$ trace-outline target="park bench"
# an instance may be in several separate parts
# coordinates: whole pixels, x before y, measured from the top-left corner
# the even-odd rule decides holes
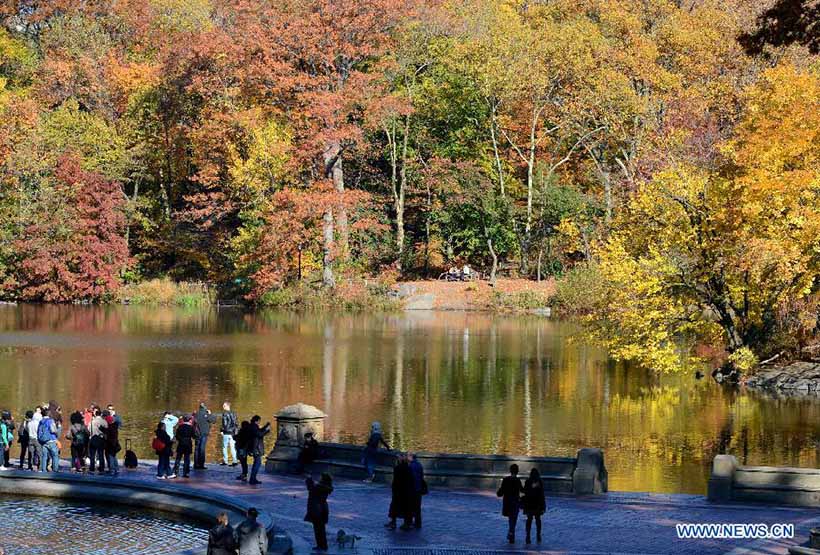
[[[714,460],[708,486],[708,500],[715,502],[757,502],[770,504],[803,506],[820,507],[820,470],[813,468],[778,467],[762,466],[747,466],[739,465],[737,459],[730,455],[717,455]]]

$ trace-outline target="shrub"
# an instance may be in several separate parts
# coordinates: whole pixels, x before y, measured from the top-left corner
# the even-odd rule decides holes
[[[592,264],[583,264],[575,267],[567,272],[557,281],[555,293],[550,297],[550,306],[563,316],[577,316],[591,314],[604,297],[605,293],[605,285],[596,265]]]
[[[506,311],[516,312],[542,308],[548,306],[549,296],[545,293],[538,291],[528,290],[513,293],[509,293],[494,291],[491,296],[489,305],[492,310],[505,312]]]
[[[213,291],[208,285],[198,282],[175,282],[165,277],[126,285],[119,290],[116,297],[116,301],[138,305],[176,306],[191,307],[209,306],[215,301],[215,295]]]

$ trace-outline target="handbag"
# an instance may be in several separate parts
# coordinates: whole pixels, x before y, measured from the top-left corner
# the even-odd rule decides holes
[[[162,451],[166,448],[166,444],[160,438],[156,437],[152,440],[151,446],[154,451],[158,452]]]

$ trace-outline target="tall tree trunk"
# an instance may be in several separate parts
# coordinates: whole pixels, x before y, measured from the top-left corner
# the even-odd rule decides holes
[[[498,265],[498,259],[492,243],[492,239],[487,238],[487,245],[492,258],[492,264],[489,285],[494,286],[496,282],[496,277]]]
[[[334,188],[339,194],[340,205],[337,212],[336,219],[336,225],[338,226],[339,240],[339,256],[342,260],[346,260],[349,254],[349,231],[347,210],[344,204],[344,193],[345,187],[344,182],[342,152],[341,143],[337,140],[333,140],[327,146],[324,155],[326,174],[332,181]]]
[[[405,232],[404,226],[405,199],[407,180],[407,156],[409,135],[410,123],[410,114],[405,115],[402,149],[400,176],[396,201],[397,237],[397,245],[400,264],[404,253]]]
[[[333,262],[334,234],[334,220],[333,209],[329,206],[326,210],[323,217],[323,286],[332,288],[335,284],[335,280],[332,266]],[[327,145],[323,154],[323,158],[326,176],[331,179],[337,191],[339,191],[339,187],[337,183],[337,177],[341,182],[341,186],[343,191],[343,186],[341,162],[341,150],[338,142],[334,141]]]

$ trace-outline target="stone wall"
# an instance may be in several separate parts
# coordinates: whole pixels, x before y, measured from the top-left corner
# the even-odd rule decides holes
[[[820,506],[820,470],[811,468],[748,466],[739,465],[735,457],[730,455],[717,455],[714,460],[708,486],[708,500],[714,502],[758,502],[775,505],[789,505],[815,507]]]

